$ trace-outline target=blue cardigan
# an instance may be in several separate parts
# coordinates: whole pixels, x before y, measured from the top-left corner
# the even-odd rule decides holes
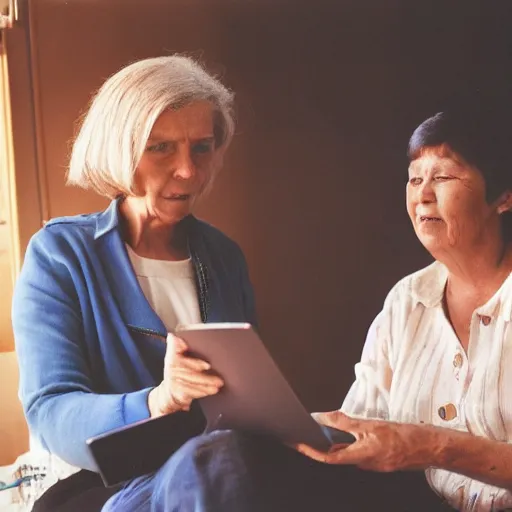
[[[87,438],[149,417],[147,398],[149,391],[162,381],[165,342],[151,334],[167,335],[165,326],[146,300],[134,273],[120,233],[118,201],[114,200],[105,212],[54,219],[32,237],[26,252],[23,266],[15,287],[12,314],[16,349],[20,367],[20,396],[31,433],[50,451],[73,465],[90,470],[97,469],[84,442]],[[194,265],[202,319],[206,322],[255,322],[253,294],[244,257],[238,245],[215,228],[189,215],[183,222],[187,233],[190,252]]]

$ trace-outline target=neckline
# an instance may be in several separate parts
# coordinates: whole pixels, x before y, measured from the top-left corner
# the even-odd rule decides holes
[[[179,260],[166,260],[146,257],[138,255],[129,244],[125,242],[125,246],[130,257],[136,260],[150,264],[168,264],[172,265],[187,264],[191,261],[190,255],[188,258]]]

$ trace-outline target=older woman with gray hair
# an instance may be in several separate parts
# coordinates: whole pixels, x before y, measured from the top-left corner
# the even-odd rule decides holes
[[[82,471],[53,486],[35,505],[34,511],[99,510],[117,488],[104,489],[86,444],[88,438],[144,419],[186,411],[187,421],[200,429],[205,421],[193,400],[219,392],[224,382],[210,372],[208,363],[188,356],[186,343],[171,335],[178,324],[227,321],[255,323],[253,295],[245,260],[240,248],[224,234],[191,215],[195,204],[209,189],[233,135],[233,94],[196,62],[180,55],[142,60],[129,65],[106,81],[94,98],[74,143],[67,182],[96,192],[112,200],[109,207],[101,213],[53,219],[31,238],[14,294],[12,318],[20,367],[20,396],[32,435],[49,451]]]
[[[316,414],[318,422],[353,434],[357,440],[353,444],[335,446],[326,454],[305,446],[286,447],[274,441],[233,432],[218,432],[192,439],[165,465],[166,477],[153,487],[155,506],[147,510],[184,510],[198,512],[364,511],[429,512],[454,509],[465,512],[492,512],[512,510],[512,283],[512,154],[510,150],[510,117],[505,103],[494,104],[478,97],[473,101],[460,103],[424,121],[410,137],[407,191],[407,210],[417,237],[435,260],[431,265],[401,280],[390,292],[382,309],[370,327],[362,357],[356,368],[356,379],[339,411]],[[121,510],[113,496],[105,510]]]

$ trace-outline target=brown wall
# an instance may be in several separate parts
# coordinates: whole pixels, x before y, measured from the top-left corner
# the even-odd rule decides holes
[[[11,316],[12,276],[10,255],[7,249],[7,245],[3,239],[0,243],[0,352],[12,350],[13,344],[13,336],[11,324]],[[6,226],[0,226],[0,236],[7,237],[8,231]]]
[[[37,204],[23,204],[24,215],[40,219],[95,210],[105,203],[89,193],[64,188],[64,174],[74,119],[85,108],[90,92],[119,67],[140,58],[185,50],[199,56],[237,92],[239,127],[225,169],[201,214],[240,242],[247,255],[253,277],[264,338],[282,368],[312,410],[338,407],[350,383],[368,325],[379,309],[387,291],[402,276],[430,261],[415,239],[404,211],[405,146],[412,129],[449,93],[479,82],[496,86],[508,79],[511,17],[504,2],[370,2],[279,0],[242,1],[228,0],[109,0],[41,0],[31,3],[31,68],[34,79],[34,115],[38,144],[18,150],[19,159],[34,156],[35,162],[17,168],[19,182],[26,175],[36,175],[41,188]],[[23,45],[20,27],[11,37],[13,53]]]
[[[18,366],[15,353],[13,352],[0,353],[0,447],[0,466],[11,464],[19,455],[28,449],[28,430],[23,415],[21,405],[17,397],[18,377]]]

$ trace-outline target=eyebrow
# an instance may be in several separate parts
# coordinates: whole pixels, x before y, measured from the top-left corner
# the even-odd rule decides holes
[[[179,142],[186,139],[172,139],[163,134],[153,133],[148,137],[148,141],[156,141],[175,142]],[[191,139],[192,142],[214,142],[216,138],[212,135],[207,135],[207,136],[195,138]]]
[[[456,160],[450,158],[446,160],[449,160],[455,164],[450,166],[450,172],[456,171],[457,172],[461,172],[461,168],[460,170],[462,164]],[[440,172],[444,172],[447,170],[441,165],[437,164],[432,167],[432,172],[435,173]],[[413,171],[417,172],[419,171],[418,166],[414,160],[413,162],[411,162],[408,168],[408,172]]]

